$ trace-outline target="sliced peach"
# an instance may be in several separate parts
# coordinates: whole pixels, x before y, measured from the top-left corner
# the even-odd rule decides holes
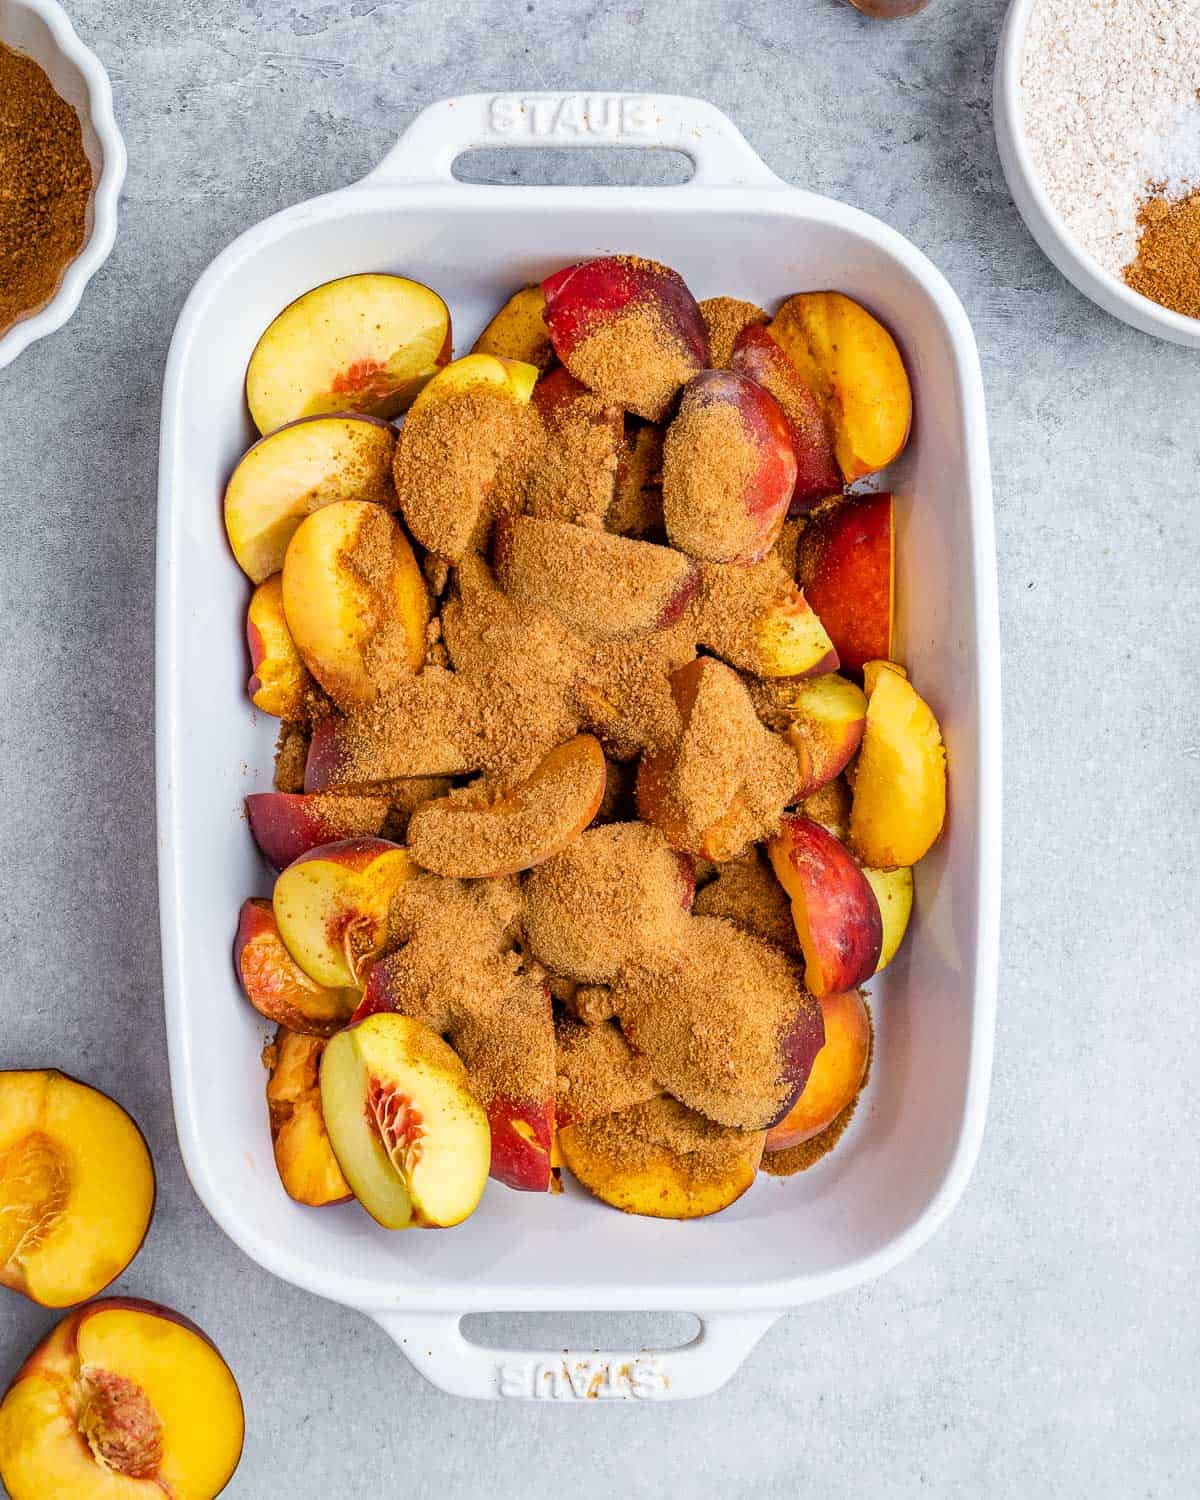
[[[392,467],[396,434],[387,423],[366,417],[343,413],[294,421],[253,445],[236,467],[225,490],[224,515],[227,534],[237,562],[256,584],[281,570],[288,542],[303,519],[327,504],[342,500],[394,505]]]
[[[656,424],[631,422],[624,444],[619,452],[612,502],[604,520],[605,528],[615,533],[645,539],[661,539],[665,534],[662,495],[662,456],[664,431]]]
[[[629,639],[677,624],[700,585],[700,571],[692,561],[673,549],[585,527],[525,515],[500,518],[496,525],[493,546],[496,577],[502,588],[516,598],[548,609],[576,633],[597,640]]]
[[[834,779],[803,800],[799,810],[844,844],[848,842],[850,822],[851,794],[845,776]]]
[[[661,1097],[584,1124],[568,1126],[558,1132],[557,1140],[564,1163],[581,1184],[602,1201],[625,1212],[659,1218],[692,1219],[719,1212],[740,1197],[753,1183],[762,1153],[764,1133],[736,1130],[715,1123],[673,1099]]]
[[[654,1079],[645,1060],[631,1046],[618,1025],[613,1020],[590,1026],[566,1015],[556,1022],[557,1083],[555,1117],[559,1128],[587,1122],[663,1095],[663,1089]]]
[[[291,956],[281,937],[271,902],[252,898],[242,904],[234,948],[234,962],[245,996],[260,1014],[295,1032],[321,1037],[330,1035],[348,1021],[359,998],[356,988],[331,988],[312,980]]]
[[[624,255],[600,258],[564,268],[542,282],[546,322],[557,357],[575,377],[599,395],[648,420],[661,421],[682,385],[709,363],[708,335],[700,310],[682,278],[672,269],[639,257]]]
[[[857,685],[833,672],[818,677],[764,683],[753,694],[760,714],[769,726],[780,731],[796,751],[800,778],[799,798],[807,798],[841,774],[862,743],[867,699]]]
[[[497,312],[476,340],[471,352],[528,363],[544,373],[553,362],[554,354],[543,316],[546,301],[539,285],[534,284],[522,288],[511,296]]]
[[[448,359],[451,345],[450,315],[444,301],[427,286],[397,275],[363,274],[339,278],[316,287],[284,308],[265,330],[252,353],[245,381],[250,414],[261,432],[268,434],[294,418],[328,412],[364,412],[379,417],[392,417],[406,409],[423,386]]]
[[[394,477],[397,495],[408,527],[421,545],[446,562],[455,562],[471,547],[488,494],[505,459],[528,435],[528,404],[539,372],[535,366],[486,354],[471,354],[446,366],[421,393],[406,420],[395,452]]]
[[[213,1500],[229,1482],[241,1457],[245,1417],[235,1378],[213,1344],[188,1320],[164,1307],[138,1300],[113,1298],[90,1303],[68,1315],[27,1358],[0,1406],[0,1477],[11,1500],[153,1500],[164,1495],[179,1500]]]
[[[301,855],[319,846],[350,838],[375,836],[380,833],[388,816],[391,804],[388,796],[299,794],[267,792],[251,794],[244,799],[245,810],[252,834],[261,852],[280,871]]]
[[[774,555],[751,566],[728,564],[706,564],[703,570],[703,585],[695,610],[697,641],[729,663],[758,677],[779,678],[808,677],[835,671],[840,662],[821,620]]]
[[[754,303],[725,296],[701,300],[699,307],[709,336],[710,352],[710,364],[714,369],[729,368],[737,338],[744,329],[756,325],[766,325],[770,320],[768,314]]]
[[[834,456],[831,438],[816,395],[799,373],[778,342],[762,326],[747,326],[734,343],[730,365],[733,370],[755,381],[773,396],[789,421],[797,463],[797,474],[790,505],[790,515],[802,514],[819,501],[841,491],[842,481]]]
[[[786,300],[768,329],[817,396],[833,434],[836,459],[847,484],[887,466],[904,450],[911,424],[912,396],[904,363],[892,335],[866,309],[841,293],[828,291],[799,294]]]
[[[863,691],[869,699],[881,671],[890,671],[904,678],[908,677],[907,671],[902,664],[892,661],[880,659],[868,661],[863,665]]]
[[[296,720],[303,716],[306,694],[312,682],[288,629],[283,605],[282,576],[278,572],[260,584],[253,594],[247,611],[246,636],[253,671],[246,688],[251,701],[261,710],[280,718]]]
[[[642,755],[635,794],[640,818],[658,828],[674,848],[719,862],[733,858],[774,827],[783,809],[794,797],[798,771],[793,750],[759,722],[747,689],[735,673],[714,658],[697,658],[672,674],[670,687],[683,728],[672,750]]]
[[[641,823],[616,823],[587,829],[573,844],[531,872],[524,885],[526,939],[533,954],[553,972],[579,982],[604,982],[614,978],[630,961],[650,962],[679,949],[685,939],[695,882],[690,858],[675,853],[658,830]]]
[[[281,937],[298,965],[317,983],[335,989],[360,988],[387,939],[389,906],[396,889],[413,875],[413,863],[404,848],[380,839],[343,840],[308,852],[292,864],[276,879],[272,905]]]
[[[266,1089],[275,1162],[284,1190],[296,1201],[315,1208],[345,1201],[353,1196],[333,1153],[324,1124],[320,1100],[319,1067],[325,1043],[321,1038],[300,1034],[281,1026],[271,1047],[263,1054],[271,1071]]]
[[[652,969],[626,969],[612,986],[613,1003],[623,1031],[665,1089],[690,1107],[723,1124],[747,1130],[767,1129],[785,1114],[804,1085],[824,1039],[819,1006],[805,988],[798,963],[780,950],[722,919],[696,916],[691,921],[682,953]]]
[[[620,460],[625,443],[622,408],[592,393],[560,365],[541,377],[534,389],[531,403],[542,424],[541,441],[531,454],[523,456],[521,491],[525,509],[529,515],[579,524],[602,523],[613,503]]]
[[[862,995],[857,989],[823,996],[820,1000],[826,1042],[818,1054],[804,1089],[785,1118],[773,1127],[767,1135],[765,1147],[767,1151],[783,1150],[803,1143],[827,1128],[857,1098],[867,1067],[871,1045],[871,1023]]]
[[[869,660],[888,657],[892,652],[894,608],[894,524],[892,495],[885,493],[848,496],[834,507],[813,517],[800,537],[797,552],[797,575],[806,597],[833,641],[843,670],[858,672]]]
[[[91,1297],[124,1271],[141,1247],[154,1208],[155,1180],[152,1161],[139,1128],[121,1107],[101,1093],[54,1070],[0,1071],[0,1283],[44,1306],[63,1307]]]
[[[791,912],[790,903],[775,877],[764,854],[756,846],[742,856],[719,866],[715,877],[698,890],[693,907],[693,915],[722,918],[796,957],[801,956]]]
[[[416,863],[439,874],[469,879],[510,874],[533,867],[567,847],[590,824],[602,801],[606,776],[604,756],[599,743],[592,735],[579,735],[550,751],[526,780],[513,787],[497,791],[478,783],[425,804],[413,813],[408,830],[408,848]]]
[[[466,1219],[476,1208],[486,1185],[490,1161],[490,1134],[486,1115],[471,1090],[465,1066],[450,1046],[421,1023],[395,1013],[375,1014],[330,1040],[321,1060],[321,1100],[326,1127],[337,1159],[360,1204],[385,1228],[450,1227]]]
[[[287,623],[302,659],[319,683],[343,710],[370,706],[380,690],[418,670],[424,661],[430,605],[423,575],[400,524],[379,506],[345,501],[332,504],[306,518],[290,541],[283,567],[282,588]]]
[[[880,957],[875,972],[880,972],[891,962],[903,939],[910,920],[914,896],[914,885],[911,867],[901,867],[891,870],[878,870],[863,866],[862,872],[875,893],[880,909],[883,927],[883,934]]]
[[[688,383],[665,439],[663,457],[663,501],[666,530],[673,545],[698,559],[715,562],[753,563],[766,556],[779,536],[795,486],[797,465],[790,424],[774,398],[753,380],[732,371],[704,371]]]
[[[906,679],[893,671],[880,672],[868,701],[865,731],[855,773],[851,821],[851,845],[865,865],[884,870],[915,864],[937,840],[944,822],[946,807],[946,758],[939,725],[931,709]]]
[[[869,883],[847,850],[821,826],[804,816],[790,815],[783,820],[781,831],[769,840],[768,851],[775,873],[792,901],[793,918],[805,959],[805,976],[808,989],[817,997],[857,987],[875,973],[882,947],[882,923],[879,904]]]

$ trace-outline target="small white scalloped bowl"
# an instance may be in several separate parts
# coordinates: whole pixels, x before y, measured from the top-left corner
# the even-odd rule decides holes
[[[18,320],[0,339],[0,370],[10,364],[29,344],[61,328],[75,312],[88,281],[110,253],[116,236],[118,200],[127,165],[126,149],[114,118],[110,80],[98,57],[81,42],[63,8],[54,0],[0,0],[0,41],[13,50],[33,58],[46,73],[55,90],[77,111],[81,124],[83,145],[92,167],[93,189],[86,212],[84,245],[67,265],[52,298]]]
[[[1000,159],[1012,197],[1033,238],[1055,266],[1082,293],[1107,312],[1131,326],[1160,339],[1200,349],[1200,320],[1172,311],[1139,294],[1107,270],[1079,244],[1052,203],[1030,159],[1024,132],[1020,85],[1021,64],[1029,18],[1036,0],[1012,0],[1003,26],[996,59],[993,99],[994,125]]]

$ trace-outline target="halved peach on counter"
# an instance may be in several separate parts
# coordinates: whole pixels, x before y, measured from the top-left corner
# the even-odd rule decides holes
[[[858,672],[871,659],[889,657],[893,648],[894,592],[894,505],[890,493],[851,495],[835,506],[813,517],[799,539],[797,550],[797,576],[807,598],[833,641],[843,670]]]
[[[754,565],[705,564],[702,588],[694,610],[697,641],[731,665],[764,678],[807,677],[837,671],[839,658],[821,620],[774,555]]]
[[[294,959],[281,938],[271,902],[253,897],[242,904],[234,947],[234,963],[243,990],[251,1005],[263,1016],[298,1033],[326,1037],[347,1023],[358,1001],[358,989],[328,987],[313,981]]]
[[[386,795],[334,795],[263,792],[248,795],[243,802],[252,834],[261,852],[277,870],[282,870],[301,855],[319,846],[350,838],[371,837],[380,834],[392,805]]]
[[[682,1102],[724,1125],[747,1130],[767,1129],[786,1114],[806,1081],[824,1037],[819,1006],[804,985],[800,966],[792,957],[727,921],[712,917],[694,917],[682,953],[652,968],[629,967],[612,985],[612,1000],[621,1028],[663,1087]]]
[[[883,933],[880,957],[875,972],[879,973],[889,964],[899,948],[908,927],[914,899],[914,885],[912,869],[905,866],[890,870],[879,870],[863,865],[862,872],[873,890],[879,903],[883,927]]]
[[[803,1143],[827,1128],[857,1097],[866,1072],[871,1046],[871,1020],[861,993],[857,989],[820,996],[825,1042],[814,1063],[805,1087],[787,1115],[768,1132],[765,1145],[767,1151],[783,1150]]]
[[[673,546],[705,562],[754,563],[766,556],[779,536],[796,484],[797,464],[790,423],[773,397],[754,381],[733,371],[707,371],[695,376],[684,389],[677,414],[666,432],[663,455],[663,502],[666,530]]]
[[[410,411],[400,435],[393,470],[396,492],[406,523],[419,544],[446,562],[457,562],[472,544],[487,497],[503,462],[530,435],[528,406],[539,372],[534,365],[484,354],[470,354],[447,365],[423,390]]]
[[[426,382],[450,358],[451,319],[444,301],[427,286],[398,275],[360,274],[335,279],[310,290],[283,309],[262,334],[250,358],[245,385],[251,415],[260,432],[269,433],[295,418],[329,412],[359,412],[389,418],[405,410]]]
[[[768,329],[818,398],[833,435],[835,456],[847,484],[886,467],[903,451],[911,427],[912,399],[908,377],[898,347],[888,330],[862,306],[839,292],[823,291],[794,295],[782,305]]]
[[[752,691],[760,715],[770,727],[779,731],[796,752],[800,779],[797,799],[807,798],[841,774],[860,746],[864,729],[867,699],[857,685],[834,672],[815,677],[762,683]]]
[[[303,716],[306,695],[312,681],[288,629],[283,605],[282,576],[278,572],[260,584],[253,594],[247,611],[246,634],[252,669],[246,692],[256,707],[279,718],[297,720]]]
[[[678,390],[709,363],[708,333],[698,305],[680,275],[664,265],[635,256],[622,255],[599,258],[567,267],[542,281],[546,323],[557,356],[575,377],[599,395],[648,420],[657,422],[665,416]]]
[[[0,1407],[0,1479],[12,1500],[149,1500],[162,1495],[179,1500],[212,1500],[225,1488],[240,1461],[244,1435],[244,1412],[236,1381],[217,1349],[199,1329],[179,1314],[147,1301],[114,1298],[93,1302],[71,1313],[52,1330],[19,1370]]]
[[[627,639],[676,625],[700,586],[700,572],[695,563],[672,548],[559,521],[523,515],[499,518],[494,531],[493,553],[496,576],[502,590],[522,601],[547,608],[576,633],[595,640]]]
[[[554,353],[544,319],[545,299],[540,286],[533,284],[522,288],[511,296],[496,313],[476,340],[471,352],[520,361],[534,366],[544,373],[553,363]]]
[[[326,1046],[321,1062],[321,1102],[326,1128],[338,1162],[358,1201],[384,1228],[450,1227],[466,1219],[476,1208],[486,1185],[490,1162],[490,1134],[486,1115],[470,1088],[466,1067],[451,1047],[423,1024],[396,1013],[381,1013],[337,1034]]]
[[[256,442],[240,461],[227,484],[224,499],[224,517],[227,534],[238,565],[258,584],[281,569],[288,542],[303,519],[325,505],[342,500],[394,505],[392,469],[396,434],[387,423],[360,415],[340,413],[294,421]]]
[[[371,965],[386,944],[389,910],[394,891],[414,874],[413,862],[405,848],[381,839],[348,839],[306,853],[282,872],[275,883],[272,906],[281,938],[300,967],[319,984],[334,989],[362,988]]]
[[[931,847],[941,833],[946,811],[946,755],[937,718],[909,681],[894,671],[879,672],[868,701],[862,746],[855,769],[851,818],[851,845],[865,866],[883,870],[915,864]]]
[[[807,817],[789,814],[783,820],[780,832],[769,840],[768,853],[777,877],[791,899],[794,922],[805,959],[805,979],[809,990],[818,997],[861,985],[875,972],[882,948],[882,919],[875,893],[849,852],[828,831]]]
[[[670,1098],[657,1098],[591,1121],[559,1129],[557,1140],[563,1163],[592,1195],[623,1212],[668,1219],[693,1219],[716,1213],[729,1206],[751,1186],[761,1159],[764,1140],[763,1132],[742,1131],[719,1125]]]
[[[287,624],[305,666],[342,709],[369,707],[380,690],[417,671],[424,661],[430,605],[424,577],[401,525],[380,506],[342,500],[313,513],[300,525],[289,544],[283,566],[282,591]]]
[[[579,735],[551,750],[523,783],[499,790],[478,782],[422,805],[413,814],[408,827],[408,848],[415,863],[440,875],[472,879],[511,874],[531,868],[565,849],[593,819],[602,801],[606,777],[605,759],[599,743],[592,735]]]
[[[298,1033],[281,1026],[272,1045],[263,1054],[270,1071],[266,1092],[274,1156],[282,1186],[292,1199],[307,1206],[319,1207],[347,1201],[353,1196],[333,1153],[324,1124],[320,1096],[319,1067],[325,1043],[322,1038]]]
[[[155,1200],[155,1171],[144,1139],[130,1115],[104,1094],[55,1070],[0,1071],[0,1283],[44,1306],[64,1307],[93,1296],[124,1271],[139,1250],[148,1228]]]
[[[733,370],[750,378],[773,396],[790,423],[797,466],[797,473],[789,510],[793,516],[804,513],[821,500],[841,491],[842,478],[834,457],[831,436],[819,402],[811,387],[801,376],[781,346],[764,327],[752,325],[745,328],[734,343],[730,364]]]

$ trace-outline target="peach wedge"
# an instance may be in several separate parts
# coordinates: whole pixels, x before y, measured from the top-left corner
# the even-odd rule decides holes
[[[254,840],[265,857],[278,871],[314,848],[348,838],[372,837],[380,833],[390,809],[390,798],[380,795],[334,795],[264,792],[249,794],[244,800],[246,815]]]
[[[404,848],[380,839],[351,839],[314,849],[290,865],[276,880],[272,906],[280,935],[296,962],[316,983],[334,989],[362,988],[370,967],[386,943],[390,903],[395,890],[413,875],[413,862]]]
[[[888,330],[858,303],[838,292],[824,291],[799,294],[785,301],[768,330],[817,397],[833,435],[835,456],[847,485],[883,468],[900,455],[908,439],[912,414],[912,398],[908,377],[898,347]]]
[[[336,500],[363,501],[386,505],[395,503],[391,472],[396,438],[389,424],[362,416],[342,414],[295,421],[257,442],[240,461],[227,484],[224,499],[224,518],[228,539],[240,568],[257,584],[280,570],[289,540],[305,516]]]
[[[940,729],[933,712],[907,679],[893,671],[881,671],[868,700],[863,741],[854,776],[850,837],[852,847],[866,866],[884,870],[913,865],[929,850],[941,832],[946,813],[946,759]]]
[[[412,815],[408,830],[408,848],[415,863],[440,875],[473,879],[513,874],[539,864],[566,848],[591,823],[603,799],[607,768],[599,742],[592,735],[579,735],[551,750],[523,783],[498,792],[481,785],[472,785],[422,805]]]
[[[321,1060],[321,1096],[324,1119],[336,1157],[359,1202],[384,1228],[452,1227],[474,1212],[486,1184],[490,1163],[490,1135],[486,1115],[470,1088],[466,1068],[448,1044],[421,1023],[392,1012],[373,1015],[330,1040]]]
[[[815,677],[763,683],[754,690],[756,705],[765,722],[779,731],[796,752],[800,781],[797,799],[807,798],[841,774],[859,748],[863,736],[867,699],[857,685],[834,672]]]
[[[840,661],[823,623],[773,554],[755,565],[709,564],[703,568],[703,585],[695,611],[697,641],[732,666],[761,678],[791,678],[815,676],[836,671]]]
[[[152,1161],[139,1128],[119,1105],[96,1090],[54,1070],[0,1071],[0,1283],[47,1307],[65,1307],[93,1296],[124,1271],[139,1250],[151,1218],[156,1193]]]
[[[263,1016],[298,1033],[328,1037],[348,1021],[357,1003],[358,991],[352,988],[330,988],[311,979],[292,957],[280,935],[271,902],[253,897],[242,904],[234,947],[234,963],[243,991],[252,1006]]]
[[[836,506],[815,516],[800,536],[797,551],[797,576],[809,603],[816,612],[834,644],[842,670],[859,672],[870,659],[890,657],[893,647],[894,591],[894,504],[890,493],[851,495]]]
[[[305,665],[338,706],[346,710],[371,706],[380,690],[417,671],[424,661],[430,607],[423,574],[400,524],[380,506],[342,500],[317,511],[303,522],[290,541],[283,566],[282,589],[287,624]]]
[[[891,870],[879,870],[864,866],[862,872],[875,894],[880,907],[883,929],[883,934],[880,957],[875,972],[879,973],[891,962],[899,948],[908,927],[914,899],[914,881],[911,867],[901,867]]]
[[[399,275],[361,274],[339,278],[316,287],[285,307],[262,334],[250,358],[245,387],[251,415],[260,432],[269,433],[295,418],[327,412],[361,412],[386,419],[406,410],[420,389],[449,358],[451,342],[450,315],[443,300],[428,287]]]
[[[280,1026],[274,1043],[263,1056],[269,1061],[270,1075],[266,1091],[274,1155],[281,1183],[290,1198],[307,1206],[318,1207],[346,1201],[353,1196],[333,1153],[324,1124],[320,1096],[319,1067],[325,1043],[321,1038],[294,1032]]]
[[[861,1087],[870,1055],[872,1023],[860,991],[851,990],[822,996],[820,1000],[826,1041],[817,1057],[804,1089],[785,1118],[773,1127],[767,1135],[765,1150],[770,1151],[786,1149],[803,1143],[827,1128],[855,1099]]]
[[[470,352],[518,361],[535,366],[541,372],[548,370],[554,361],[553,349],[544,319],[545,299],[540,286],[535,284],[521,288],[504,303],[478,337]]]
[[[299,720],[303,717],[307,691],[311,686],[311,679],[288,628],[283,605],[282,576],[278,572],[258,586],[251,598],[246,621],[246,634],[251,663],[252,673],[247,685],[247,693],[254,705],[264,712],[283,719]]]
[[[12,1500],[150,1500],[165,1496],[180,1500],[213,1500],[227,1485],[239,1463],[244,1435],[244,1411],[235,1378],[213,1344],[188,1320],[164,1307],[134,1299],[109,1299],[90,1303],[66,1316],[26,1360],[0,1406],[0,1479]]]

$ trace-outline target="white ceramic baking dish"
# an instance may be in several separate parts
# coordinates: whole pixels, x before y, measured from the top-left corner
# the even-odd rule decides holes
[[[365,181],[276,215],[240,237],[202,275],[179,318],[164,381],[158,540],[157,730],[161,913],[170,1062],[179,1139],[194,1188],[236,1244],[279,1277],[372,1315],[428,1378],[445,1390],[472,1397],[647,1399],[700,1395],[718,1388],[780,1313],[877,1276],[922,1245],[951,1210],[971,1173],[983,1129],[993,1044],[1000,851],[999,650],[992,507],[983,393],[975,341],[959,300],[929,261],[893,230],[855,210],[782,184],[718,110],[690,98],[598,95],[459,97],[428,108]],[[564,1197],[521,1195],[493,1183],[473,1219],[450,1233],[387,1234],[354,1205],[313,1212],[284,1195],[272,1164],[259,1055],[264,1030],[235,987],[229,950],[240,900],[270,887],[240,813],[244,793],[270,785],[275,724],[248,707],[242,623],[248,590],[225,545],[219,501],[226,476],[252,435],[243,399],[243,372],[256,337],[281,306],[320,281],[359,270],[398,270],[436,286],[451,305],[460,352],[511,289],[568,261],[608,251],[634,251],[674,265],[700,297],[724,292],[769,304],[796,290],[836,286],[881,313],[898,337],[914,382],[914,440],[886,480],[899,494],[899,613],[902,653],[943,723],[952,767],[951,811],[944,840],[918,870],[917,912],[907,946],[873,994],[878,1043],[871,1085],[840,1149],[809,1173],[786,1181],[764,1178],[722,1215],[686,1224],[623,1216],[569,1186]],[[488,187],[455,182],[451,162],[468,147],[607,144],[669,146],[692,158],[690,183],[664,189]],[[696,1341],[672,1351],[500,1352],[467,1342],[459,1328],[462,1314],[498,1310],[689,1311],[702,1319]]]

